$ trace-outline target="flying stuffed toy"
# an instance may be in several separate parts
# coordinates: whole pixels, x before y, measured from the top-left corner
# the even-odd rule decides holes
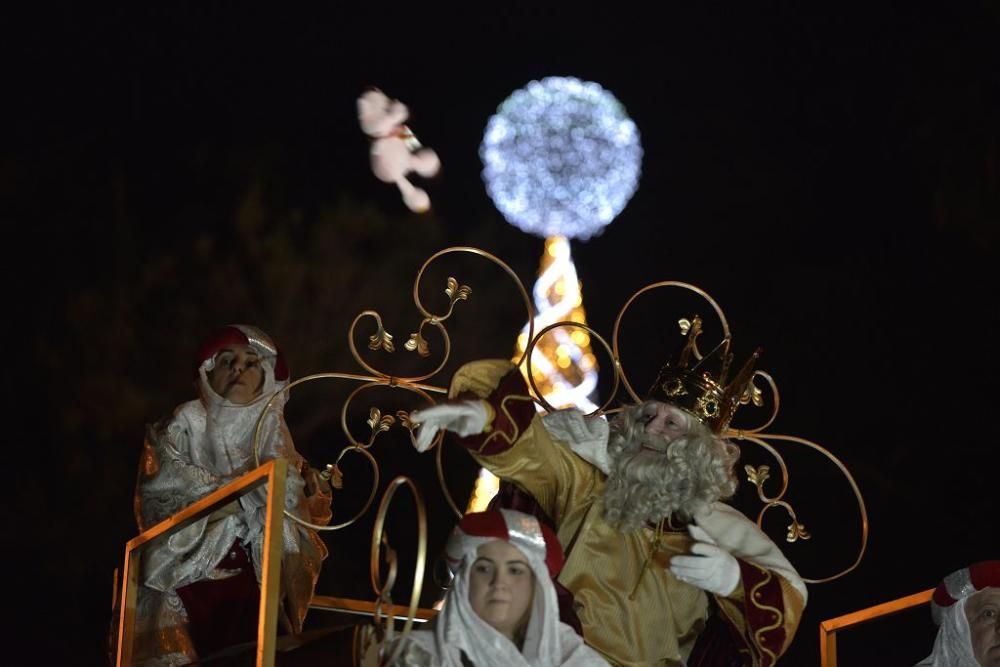
[[[440,167],[439,157],[432,149],[423,148],[411,131],[403,122],[408,118],[408,109],[404,104],[385,95],[380,89],[369,89],[358,100],[358,115],[362,130],[372,138],[370,153],[371,164],[374,175],[383,182],[394,183],[398,186],[405,204],[414,212],[426,212],[430,207],[429,196],[424,190],[416,187],[408,180],[407,173],[414,172],[424,177],[434,176]]]

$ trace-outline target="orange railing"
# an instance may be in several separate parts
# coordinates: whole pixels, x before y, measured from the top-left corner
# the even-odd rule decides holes
[[[837,633],[842,630],[854,627],[910,609],[928,603],[931,599],[934,588],[920,592],[824,621],[820,623],[820,645],[821,667],[837,667]]]
[[[237,498],[265,484],[268,488],[263,549],[262,575],[256,657],[256,667],[274,667],[275,657],[282,547],[282,529],[287,463],[284,459],[274,459],[221,488],[129,541],[126,545],[122,579],[116,659],[116,667],[130,667],[133,663],[133,652],[136,605],[140,583],[141,557],[144,550],[154,539],[168,537],[200,518],[208,515]]]

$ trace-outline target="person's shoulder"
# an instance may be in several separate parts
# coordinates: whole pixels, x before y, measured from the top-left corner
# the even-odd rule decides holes
[[[488,396],[500,383],[503,378],[516,368],[508,359],[485,359],[466,363],[457,370],[452,378],[449,397],[454,398],[465,392],[471,392],[481,398]]]
[[[192,433],[205,430],[207,412],[203,403],[197,399],[182,403],[175,408],[172,415],[161,420],[152,426],[150,430],[155,434],[157,440],[165,438],[176,439],[177,437],[190,436]]]
[[[757,522],[735,507],[720,500],[712,503],[695,514],[695,523],[704,528],[711,534],[718,533],[727,533],[731,535],[750,535],[770,543],[772,539],[758,526]]]
[[[197,425],[205,423],[207,414],[205,406],[202,401],[195,399],[178,405],[175,409],[172,417],[169,421],[169,424],[179,424],[197,427]]]
[[[607,475],[610,469],[610,463],[607,452],[609,429],[607,420],[602,417],[587,418],[583,412],[575,408],[569,408],[550,413],[542,417],[542,424],[554,443],[567,449],[575,456]]]
[[[183,417],[189,417],[195,415],[205,415],[206,413],[204,403],[198,399],[194,399],[180,404],[175,408],[173,415],[174,418]]]

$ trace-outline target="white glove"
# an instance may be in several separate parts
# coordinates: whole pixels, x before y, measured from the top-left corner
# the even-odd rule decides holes
[[[696,555],[674,556],[670,561],[670,570],[676,578],[708,592],[727,597],[733,593],[740,581],[740,567],[735,557],[717,545],[714,539],[699,526],[692,524],[689,528],[690,535],[695,541],[689,552]]]
[[[453,432],[462,437],[481,433],[487,424],[488,416],[488,409],[486,403],[481,400],[469,400],[438,405],[409,414],[411,422],[419,424],[415,446],[420,453],[427,450],[439,430],[445,430]]]

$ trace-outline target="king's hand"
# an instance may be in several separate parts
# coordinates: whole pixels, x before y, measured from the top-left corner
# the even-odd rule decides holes
[[[741,577],[739,563],[729,552],[718,546],[714,539],[704,530],[693,523],[689,528],[690,535],[695,540],[690,549],[691,555],[672,557],[669,568],[676,578],[708,592],[727,597],[735,591]]]
[[[451,431],[462,437],[482,433],[488,421],[489,411],[486,402],[479,400],[468,400],[442,404],[411,413],[410,421],[419,424],[414,445],[419,452],[424,452],[429,448],[439,430]]]

